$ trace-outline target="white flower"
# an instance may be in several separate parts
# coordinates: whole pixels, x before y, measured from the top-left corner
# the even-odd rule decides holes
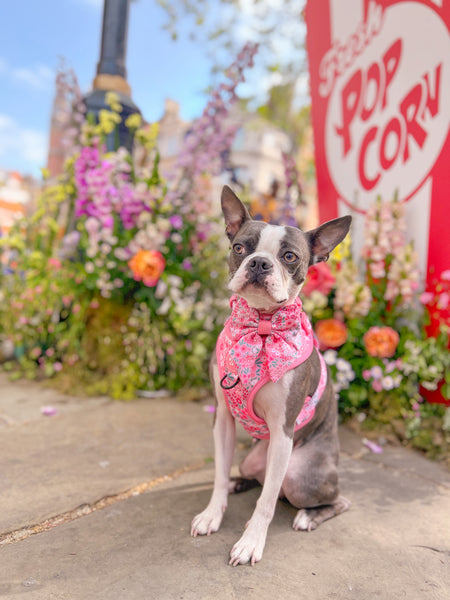
[[[383,375],[383,371],[381,367],[377,365],[374,365],[370,370],[371,374],[374,379],[381,379]]]
[[[338,372],[336,375],[336,379],[339,384],[344,385],[348,384],[348,380],[345,372]]]
[[[157,311],[157,314],[161,315],[165,315],[168,314],[171,304],[171,299],[168,297],[166,297]]]
[[[86,272],[89,273],[89,274],[94,272],[95,268],[94,264],[92,262],[88,261],[87,263],[86,261],[85,268]]]
[[[388,375],[382,378],[381,383],[384,390],[391,390],[395,387],[395,383],[392,377]]]
[[[114,255],[118,260],[125,261],[129,259],[130,257],[128,252],[123,248],[119,248],[121,247],[114,249]]]
[[[347,372],[351,371],[351,366],[349,362],[342,358],[338,358],[336,362],[336,366],[338,370],[343,372]]]
[[[328,349],[323,353],[323,357],[327,365],[332,365],[336,364],[337,354],[336,350]]]
[[[160,279],[157,285],[155,293],[155,297],[159,299],[163,299],[166,296],[168,288],[166,282],[161,279]]]

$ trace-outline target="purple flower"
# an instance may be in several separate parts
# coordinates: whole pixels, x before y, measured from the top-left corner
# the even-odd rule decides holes
[[[172,216],[169,219],[170,223],[174,229],[181,229],[183,226],[183,220],[181,216],[177,214]]]
[[[362,443],[370,450],[374,453],[379,454],[383,452],[383,448],[374,442],[365,438],[363,438]]]
[[[54,416],[57,414],[57,410],[55,407],[51,406],[42,406],[41,408],[41,412],[43,416]]]

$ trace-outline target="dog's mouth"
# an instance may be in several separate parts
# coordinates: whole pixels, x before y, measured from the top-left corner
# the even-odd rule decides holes
[[[277,294],[270,290],[270,286],[265,282],[258,281],[254,283],[248,281],[237,293],[247,300],[248,303],[251,307],[268,312],[278,309],[287,303],[289,299],[286,294]]]

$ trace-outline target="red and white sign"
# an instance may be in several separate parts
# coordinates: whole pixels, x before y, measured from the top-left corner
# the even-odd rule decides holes
[[[401,201],[407,203],[407,218],[410,235],[421,258],[422,271],[439,273],[450,267],[450,141],[449,134],[450,112],[450,2],[445,0],[309,0],[306,7],[307,43],[309,59],[320,217],[321,222],[349,212],[357,219],[353,231],[357,247],[362,241],[362,216],[377,196],[391,200],[396,192]]]

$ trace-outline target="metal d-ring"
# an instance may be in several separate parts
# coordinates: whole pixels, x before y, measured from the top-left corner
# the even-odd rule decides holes
[[[221,380],[220,383],[221,388],[225,390],[229,390],[233,388],[238,384],[240,380],[238,376],[237,380],[230,386],[226,386],[224,385],[224,381],[228,376],[228,374],[225,374]]]

